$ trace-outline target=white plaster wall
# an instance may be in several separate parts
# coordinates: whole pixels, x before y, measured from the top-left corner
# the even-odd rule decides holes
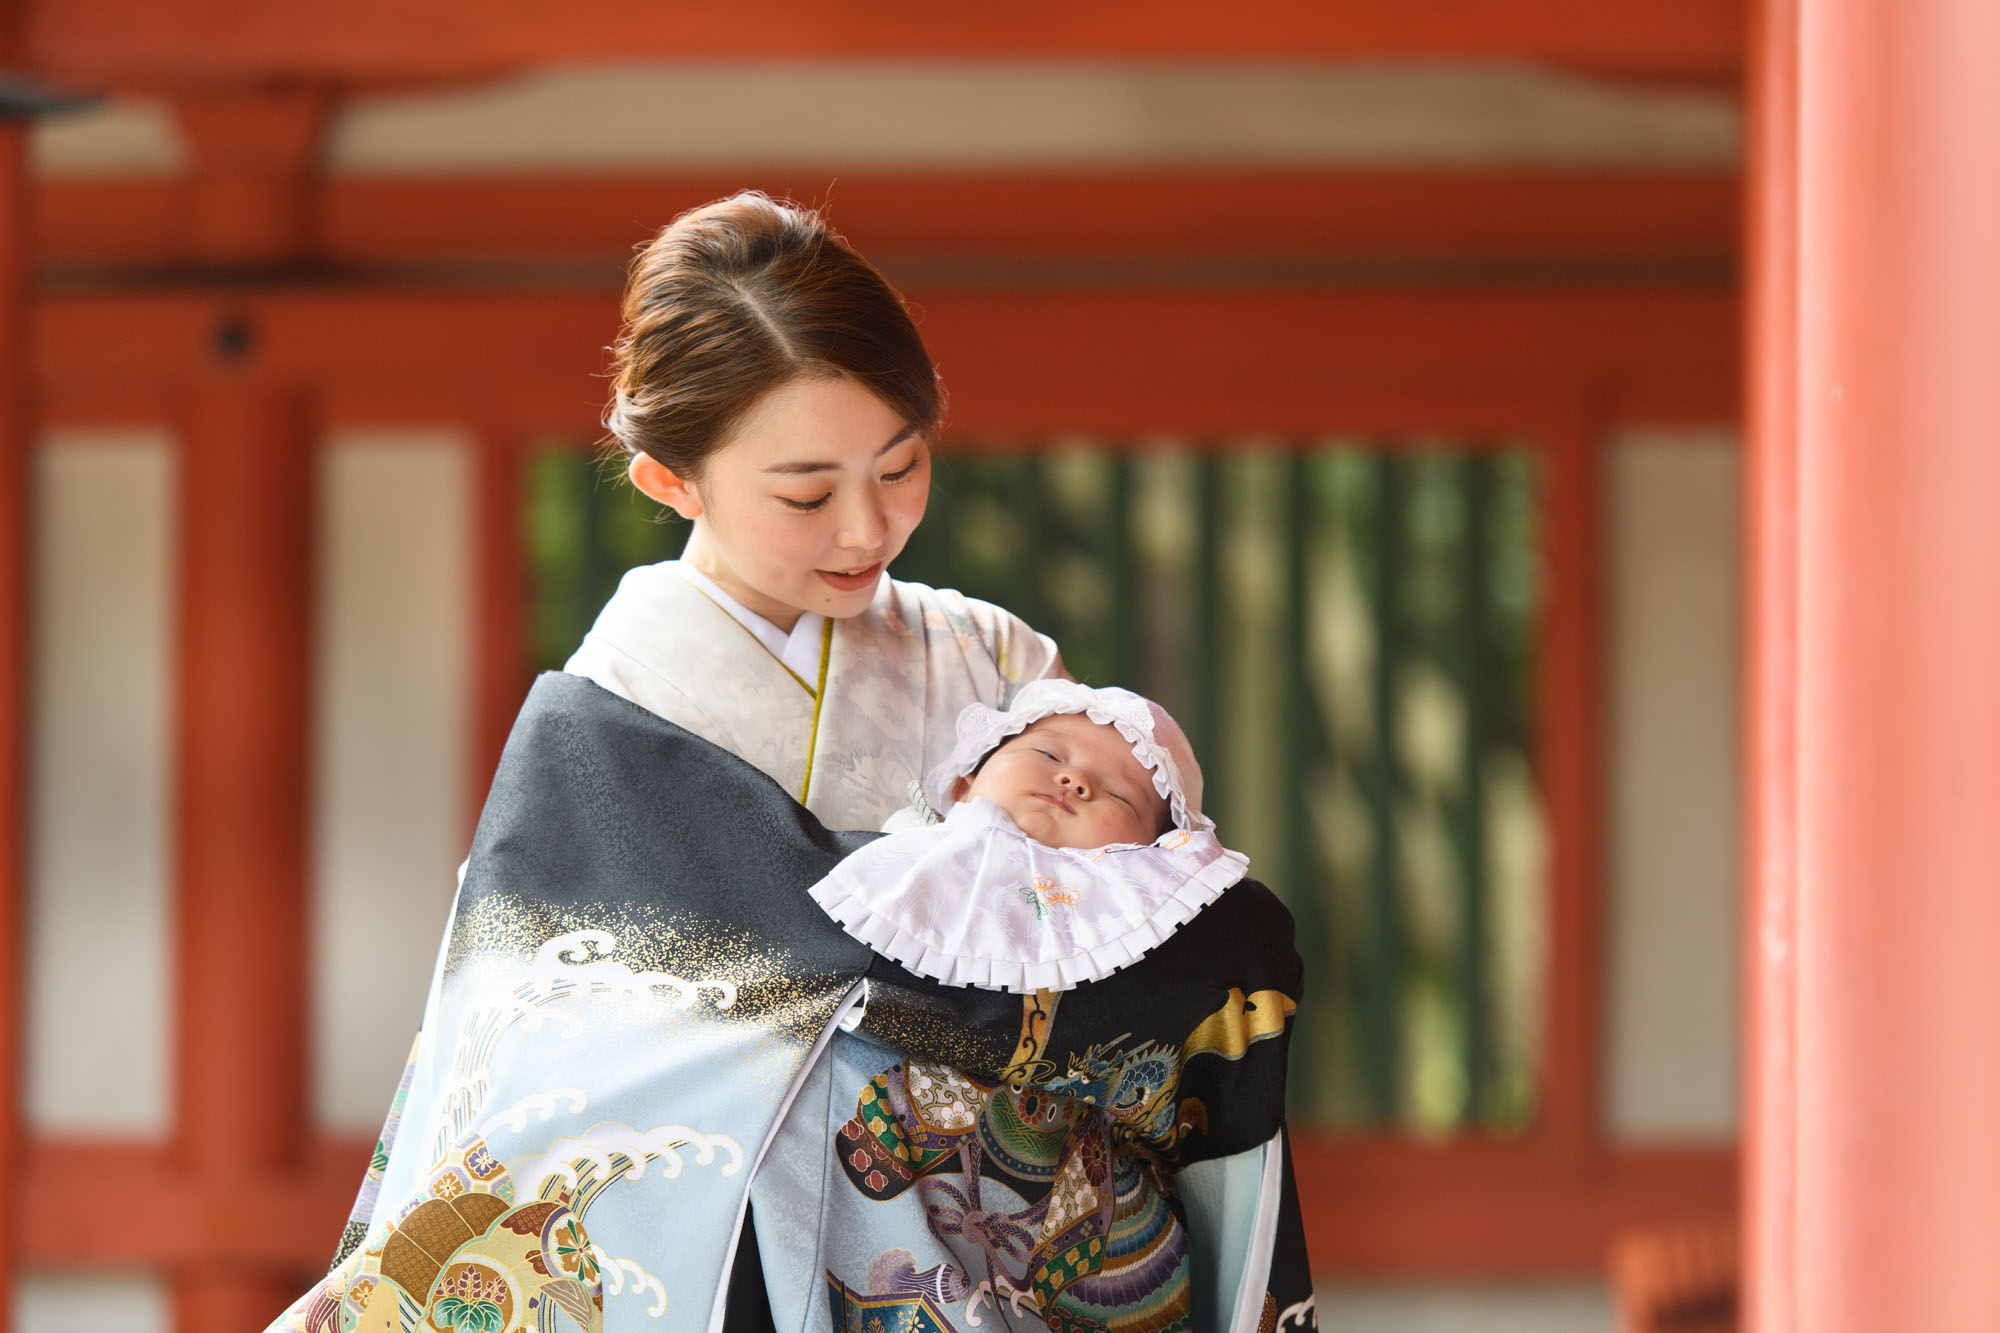
[[[481,85],[358,96],[333,121],[326,160],[335,173],[642,170],[681,167],[971,167],[1156,164],[1726,166],[1739,156],[1740,112],[1732,94],[1665,87],[1621,87],[1579,75],[1526,67],[1410,65],[980,64],[856,63],[628,65],[543,70]],[[38,124],[34,165],[45,176],[157,175],[182,170],[187,153],[165,103],[134,100]]]
[[[14,1294],[14,1328],[17,1333],[167,1333],[172,1325],[169,1299],[162,1279],[128,1275],[32,1273],[21,1277]]]
[[[30,171],[42,177],[166,177],[187,169],[187,147],[165,99],[112,98],[87,111],[60,114],[35,120],[30,132]]]
[[[1614,1319],[1608,1291],[1599,1283],[1449,1284],[1360,1284],[1321,1282],[1316,1294],[1318,1326],[1329,1333],[1542,1333],[1613,1333]]]
[[[471,453],[465,441],[450,431],[338,432],[323,450],[314,791],[313,1015],[312,1104],[318,1124],[341,1132],[377,1130],[418,1026],[459,863],[470,837],[469,750]]]
[[[164,432],[77,432],[46,439],[35,457],[34,588],[25,1113],[36,1132],[163,1134],[170,1116],[170,827],[174,464]]]
[[[1611,1132],[1626,1139],[1721,1139],[1733,1136],[1737,1122],[1737,918],[1740,734],[1740,453],[1732,431],[1631,432],[1615,441],[1608,467],[1609,874],[1606,1115]]]
[[[1567,163],[1639,160],[1695,165],[1735,160],[1738,118],[1729,98],[1683,91],[1614,89],[1588,79],[1523,68],[986,64],[942,66],[856,63],[836,66],[762,65],[561,69],[522,76],[485,89],[375,97],[340,119],[329,148],[332,166],[347,171],[432,170],[439,166],[573,170],[656,165],[865,164],[1044,165],[1084,162]]]

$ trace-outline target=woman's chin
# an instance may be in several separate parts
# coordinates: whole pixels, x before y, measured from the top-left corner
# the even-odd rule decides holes
[[[819,588],[819,596],[814,599],[820,604],[814,608],[831,619],[845,619],[861,614],[871,606],[883,577],[883,569],[878,565],[862,582],[843,587],[836,584],[819,571],[814,571]]]

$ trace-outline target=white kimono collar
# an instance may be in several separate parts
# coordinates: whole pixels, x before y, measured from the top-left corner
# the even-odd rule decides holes
[[[750,610],[689,561],[675,560],[669,564],[675,572],[713,601],[762,644],[768,652],[810,688],[820,679],[824,641],[825,616],[819,613],[802,611],[790,632],[780,629],[768,619]]]

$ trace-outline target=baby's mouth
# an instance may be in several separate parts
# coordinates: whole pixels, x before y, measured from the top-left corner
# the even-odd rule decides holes
[[[1040,793],[1036,793],[1039,798],[1059,807],[1067,813],[1074,815],[1075,810],[1068,800],[1060,796]]]

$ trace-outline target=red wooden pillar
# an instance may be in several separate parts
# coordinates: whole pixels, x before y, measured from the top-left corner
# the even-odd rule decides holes
[[[1541,427],[1547,448],[1541,459],[1545,513],[1546,625],[1543,631],[1535,742],[1553,835],[1549,924],[1552,965],[1544,1007],[1546,1076],[1535,1132],[1569,1170],[1586,1171],[1601,1164],[1603,1079],[1600,960],[1604,950],[1601,902],[1603,754],[1602,678],[1603,592],[1600,552],[1604,489],[1602,432],[1590,412],[1580,411]]]
[[[311,597],[312,440],[300,400],[246,372],[222,372],[195,388],[182,422],[177,906],[176,1146],[181,1168],[215,1186],[251,1188],[299,1167],[306,1143],[307,803]],[[259,1274],[227,1254],[214,1254],[181,1274],[174,1290],[178,1331],[261,1328],[296,1296],[294,1276]]]
[[[1793,1331],[1796,1095],[1797,724],[1797,311],[1798,225],[1796,113],[1798,0],[1763,0],[1756,10],[1749,51],[1749,83],[1753,114],[1748,159],[1746,250],[1752,280],[1748,290],[1746,511],[1751,527],[1747,542],[1746,751],[1743,950],[1745,1011],[1750,1017],[1744,1041],[1742,1308],[1746,1328],[1772,1333]]]
[[[1952,0],[1777,1],[1763,13],[1757,117],[1759,215],[1753,534],[1760,579],[1753,626],[1757,836],[1750,1174],[1754,1327],[1761,1333],[2000,1329],[2000,1048],[1991,1031],[2000,1003],[2000,466],[2000,78],[2000,7]]]
[[[219,304],[207,351],[210,367],[189,387],[181,424],[177,782],[175,1148],[180,1168],[228,1194],[252,1194],[303,1167],[308,1143],[308,798],[315,468],[313,423],[304,387],[275,380],[262,369],[254,299],[237,308]],[[194,160],[192,253],[205,260],[253,267],[298,259],[311,248],[309,193],[325,101],[312,93],[206,93],[181,105]],[[301,1274],[277,1272],[213,1245],[175,1276],[174,1304],[177,1333],[262,1329],[298,1295]]]
[[[469,640],[473,647],[472,769],[465,789],[470,799],[468,829],[475,823],[515,717],[532,681],[526,645],[530,575],[522,519],[526,444],[519,431],[503,424],[483,426],[474,442],[477,495],[472,516],[474,554],[471,566],[475,591]]]
[[[28,670],[29,447],[25,393],[27,357],[25,283],[28,251],[24,124],[0,121],[0,1197],[0,1333],[13,1328],[14,1261],[19,1245],[22,1150],[20,1119],[23,1004],[21,933],[28,863],[26,853],[27,678]],[[8,47],[0,33],[0,53]]]

